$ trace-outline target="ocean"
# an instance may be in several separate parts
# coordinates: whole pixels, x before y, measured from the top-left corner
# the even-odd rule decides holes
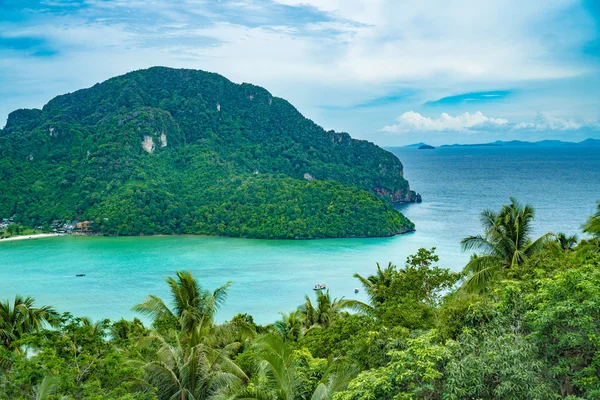
[[[439,265],[459,271],[470,256],[461,251],[459,242],[463,237],[481,232],[478,216],[484,208],[497,209],[512,196],[535,207],[536,213],[534,235],[540,235],[549,231],[581,235],[580,227],[596,209],[596,201],[600,200],[600,149],[591,147],[538,148],[534,147],[457,147],[420,150],[413,148],[389,148],[403,161],[405,174],[413,189],[422,194],[423,203],[401,205],[397,208],[416,224],[416,232],[387,238],[291,241],[182,236],[158,237],[61,237],[0,243],[0,300],[11,299],[16,293],[33,296],[39,305],[52,305],[60,311],[97,320],[103,318],[133,318],[132,305],[143,301],[149,293],[168,299],[168,291],[164,279],[178,270],[191,270],[204,287],[211,290],[229,281],[233,281],[227,302],[216,317],[222,322],[239,313],[250,313],[258,323],[270,323],[277,319],[279,312],[290,312],[303,302],[305,295],[313,296],[313,284],[326,283],[333,296],[366,300],[363,290],[356,294],[353,289],[361,287],[352,274],[368,275],[376,269],[376,262],[403,265],[407,257],[421,247],[435,247],[440,259]]]

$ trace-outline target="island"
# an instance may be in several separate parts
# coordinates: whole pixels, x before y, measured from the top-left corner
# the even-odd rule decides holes
[[[286,100],[273,96],[265,89],[248,83],[236,84],[218,74],[196,70],[153,67],[116,77],[88,88],[54,98],[41,109],[21,109],[10,113],[0,137],[0,218],[13,218],[16,225],[27,227],[41,227],[43,231],[64,233],[114,235],[196,234],[259,238],[294,239],[389,236],[414,230],[414,224],[393,207],[394,203],[419,202],[421,198],[403,177],[403,165],[395,155],[367,141],[353,139],[346,133],[325,130],[301,114]]]
[[[516,140],[506,141],[498,140],[494,142],[487,143],[465,144],[450,144],[443,145],[440,147],[503,147],[501,146],[510,147],[527,147],[531,146],[540,147],[553,147],[576,146],[582,147],[595,146],[600,146],[600,139],[589,138],[579,142],[570,142],[558,140],[549,140],[533,141],[535,142]]]
[[[419,145],[418,150],[431,150],[435,149],[435,147],[430,145],[424,144],[420,146]]]

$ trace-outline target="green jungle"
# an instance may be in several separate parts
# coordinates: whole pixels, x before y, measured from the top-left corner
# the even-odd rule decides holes
[[[153,67],[110,79],[92,87],[54,98],[41,109],[21,109],[11,113],[0,137],[0,220],[13,217],[16,224],[48,230],[53,221],[86,221],[97,235],[201,234],[259,238],[312,238],[389,236],[414,230],[414,224],[395,209],[392,203],[421,201],[403,177],[403,165],[394,155],[370,142],[352,139],[348,134],[325,130],[303,116],[287,101],[273,96],[265,89],[249,84],[235,84],[220,75],[202,71]]]
[[[33,298],[17,296],[0,304],[0,399],[195,399],[319,400],[442,399],[600,399],[600,202],[597,213],[582,222],[585,240],[555,232],[532,238],[534,209],[513,199],[500,209],[481,212],[482,231],[462,240],[463,249],[474,254],[461,273],[440,267],[434,249],[422,249],[407,258],[403,266],[378,265],[371,276],[355,275],[370,299],[368,303],[332,298],[327,291],[319,291],[269,326],[256,325],[251,315],[241,314],[224,323],[218,323],[218,310],[225,302],[230,281],[213,290],[202,287],[202,278],[182,270],[166,280],[173,297],[165,300],[150,294],[146,301],[132,308],[151,323],[148,327],[141,320],[93,321],[66,313],[61,315],[50,305],[38,305]]]

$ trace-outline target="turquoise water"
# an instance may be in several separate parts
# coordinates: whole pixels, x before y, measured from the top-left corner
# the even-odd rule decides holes
[[[460,251],[459,241],[464,236],[479,232],[478,215],[482,208],[499,206],[512,195],[535,206],[537,211],[536,234],[552,231],[577,232],[587,216],[594,212],[596,200],[600,200],[600,149],[452,148],[429,150],[391,149],[405,164],[405,174],[414,189],[423,194],[424,202],[398,207],[416,224],[417,232],[390,238],[296,241],[275,241],[206,237],[148,237],[136,238],[64,237],[0,243],[0,299],[10,298],[16,293],[33,296],[42,304],[51,304],[59,309],[94,319],[132,317],[131,306],[142,301],[150,293],[168,297],[164,278],[178,270],[192,270],[205,287],[212,289],[233,280],[228,301],[219,315],[219,320],[225,320],[240,312],[250,313],[261,323],[273,322],[280,311],[289,312],[302,302],[305,294],[311,295],[314,283],[326,283],[334,296],[364,299],[362,291],[356,296],[353,291],[358,285],[352,273],[368,274],[373,271],[376,262],[402,264],[407,256],[420,247],[437,247],[441,265],[459,270],[469,257]],[[76,278],[76,273],[85,273],[86,277]]]

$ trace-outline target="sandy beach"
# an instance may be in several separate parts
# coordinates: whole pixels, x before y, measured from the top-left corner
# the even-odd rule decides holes
[[[8,238],[0,239],[0,242],[3,242],[23,240],[36,239],[49,237],[62,236],[62,234],[54,233],[44,233],[40,234],[36,234],[17,236],[12,237]]]

